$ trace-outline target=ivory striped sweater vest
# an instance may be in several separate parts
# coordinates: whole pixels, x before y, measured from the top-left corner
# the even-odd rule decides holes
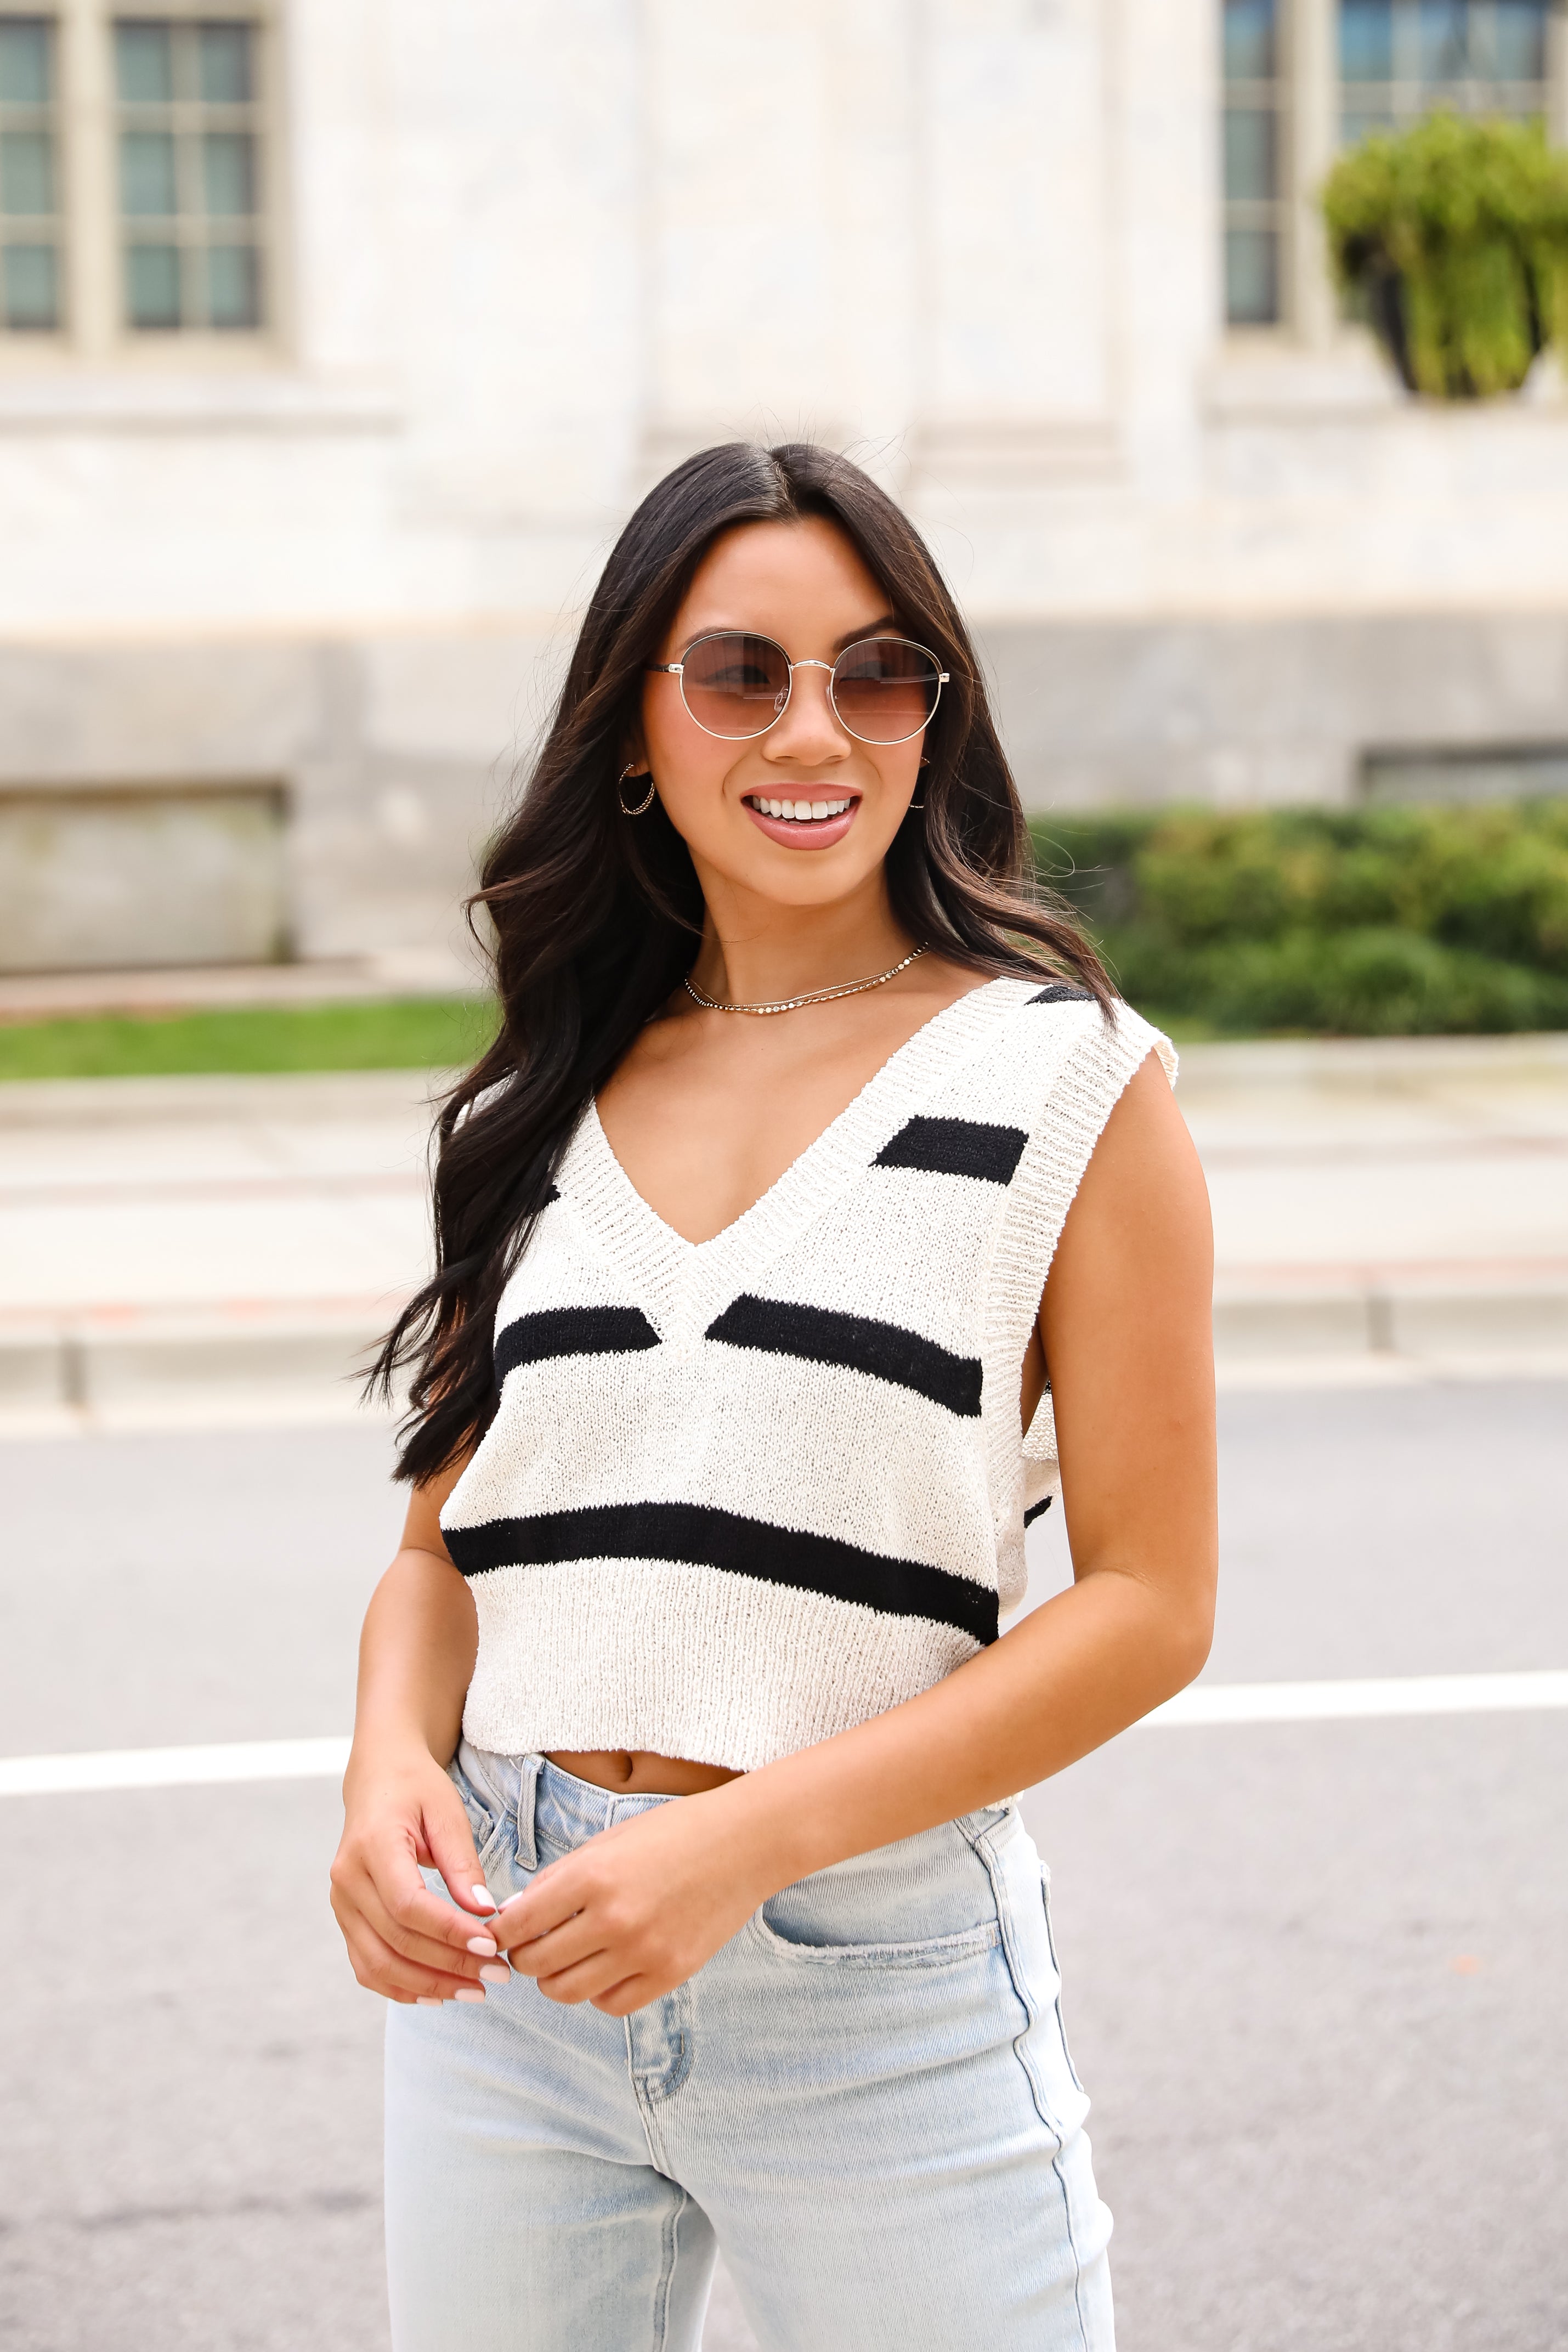
[[[463,1724],[469,1741],[490,1751],[641,1749],[751,1769],[918,1695],[996,1637],[999,1616],[1022,1597],[1024,1527],[1056,1491],[1051,1397],[1020,1435],[1020,1367],[1062,1221],[1113,1105],[1151,1048],[1175,1076],[1169,1045],[1125,1006],[1112,1024],[1077,990],[1003,978],[977,988],[923,1026],[759,1201],[713,1240],[694,1246],[670,1229],[633,1191],[590,1107],[497,1316],[497,1414],[441,1514],[445,1540],[476,1601],[480,1646]]]

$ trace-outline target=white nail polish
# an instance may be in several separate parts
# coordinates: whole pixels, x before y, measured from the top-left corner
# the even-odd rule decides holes
[[[476,1884],[471,1887],[471,1895],[475,1904],[483,1910],[493,1910],[497,1907],[494,1899],[486,1886],[482,1884]]]
[[[455,2001],[470,2003],[482,2001],[486,1998],[482,1987],[458,1989],[452,1997]]]
[[[498,1961],[481,1967],[480,1977],[484,1982],[494,1985],[506,1984],[510,1981],[511,1972],[508,1967]]]
[[[493,1937],[487,1936],[476,1936],[466,1939],[466,1948],[468,1952],[487,1958],[493,1958],[498,1948]]]
[[[432,2007],[439,2007],[444,2005],[441,1996],[417,1996],[415,2005]]]

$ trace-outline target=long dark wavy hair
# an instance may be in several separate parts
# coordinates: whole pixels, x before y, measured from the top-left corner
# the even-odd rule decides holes
[[[485,1433],[497,1403],[492,1349],[495,1314],[580,1118],[638,1034],[691,968],[702,933],[705,904],[688,851],[659,803],[634,823],[622,814],[617,786],[640,715],[645,664],[654,660],[697,568],[720,534],[743,524],[823,517],[844,533],[885,593],[900,631],[934,651],[951,679],[926,734],[920,800],[894,836],[885,865],[893,914],[907,935],[978,974],[1068,978],[1108,1009],[1113,993],[1101,963],[1067,908],[1035,882],[1025,821],[965,625],[922,539],[897,506],[851,460],[816,446],[715,446],[679,465],[643,499],[616,542],[591,600],[552,720],[514,812],[489,846],[467,916],[482,906],[490,919],[500,1027],[489,1049],[443,1101],[434,1135],[434,1273],[396,1319],[367,1378],[371,1391],[389,1399],[400,1372],[411,1373],[397,1475],[420,1482],[450,1466]]]

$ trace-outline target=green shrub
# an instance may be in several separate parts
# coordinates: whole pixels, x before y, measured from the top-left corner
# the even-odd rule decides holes
[[[1488,396],[1516,389],[1545,341],[1568,341],[1568,156],[1550,149],[1542,126],[1437,113],[1399,133],[1374,135],[1339,158],[1323,188],[1322,205],[1335,275],[1369,315],[1412,388],[1439,398]]]
[[[1186,811],[1040,821],[1033,828],[1041,875],[1077,907],[1133,1002],[1229,1034],[1435,1034],[1568,1027],[1568,803],[1541,802],[1484,808],[1385,807],[1355,812],[1303,810],[1230,814]]]

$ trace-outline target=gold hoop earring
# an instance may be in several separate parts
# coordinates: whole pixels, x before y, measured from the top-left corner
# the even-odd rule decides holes
[[[622,814],[628,818],[636,817],[645,813],[652,803],[654,797],[655,789],[652,772],[648,771],[648,791],[643,801],[634,807],[628,808],[625,803],[622,788],[627,777],[632,774],[632,763],[628,763],[617,782],[617,799]]]

